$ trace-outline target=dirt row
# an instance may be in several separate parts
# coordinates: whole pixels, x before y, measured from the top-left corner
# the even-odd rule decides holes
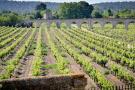
[[[19,64],[17,68],[15,69],[14,73],[13,78],[17,78],[28,77],[32,76],[32,72],[31,74],[32,68],[32,63],[34,59],[34,55],[32,55],[28,54],[29,50],[29,49],[33,43],[34,42],[32,42],[33,41],[37,41],[38,33],[38,31],[36,31],[34,36],[33,39],[34,40],[32,40],[31,43],[27,49],[25,54],[23,58],[21,59]],[[33,51],[34,53],[34,48]]]

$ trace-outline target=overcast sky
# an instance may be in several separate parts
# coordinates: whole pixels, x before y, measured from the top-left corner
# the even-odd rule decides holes
[[[129,1],[135,1],[135,0],[14,0],[17,1],[37,1],[50,2],[73,2],[86,1],[90,3],[90,4],[104,2],[116,2]]]

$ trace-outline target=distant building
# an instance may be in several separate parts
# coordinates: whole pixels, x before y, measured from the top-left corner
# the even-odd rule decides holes
[[[52,19],[53,19],[52,12],[48,10],[47,10],[43,17],[43,19],[49,19],[47,20]]]

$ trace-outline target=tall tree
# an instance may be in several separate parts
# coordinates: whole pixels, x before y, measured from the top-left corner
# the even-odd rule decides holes
[[[47,9],[46,4],[42,3],[40,3],[40,4],[36,6],[36,11],[35,18],[37,19],[38,18],[42,18],[44,14],[46,9]]]
[[[112,13],[111,9],[108,9],[108,16],[113,16],[113,11]]]
[[[93,10],[94,9],[92,5],[88,5],[90,4],[84,1],[80,1],[78,4],[79,10],[81,17],[79,18],[90,18],[91,16],[91,14]]]
[[[93,18],[102,18],[103,17],[101,13],[103,13],[99,10],[98,6],[97,8],[96,6],[92,12],[92,14],[91,14]]]
[[[42,3],[40,3],[40,4],[36,6],[36,10],[42,11],[40,10],[46,10],[47,9],[46,4]]]
[[[40,12],[38,10],[35,15],[35,19],[42,18],[42,16]]]
[[[103,17],[108,18],[113,16],[113,11],[112,13],[111,9],[107,9],[109,10],[105,10],[103,13]]]
[[[65,3],[61,4],[60,9],[59,7],[58,14],[59,18],[64,18],[62,19],[67,18],[67,19],[72,18],[90,18],[91,17],[92,9],[93,11],[93,6],[88,4],[87,2],[82,1],[78,3],[75,2],[71,3],[73,2],[69,3]]]

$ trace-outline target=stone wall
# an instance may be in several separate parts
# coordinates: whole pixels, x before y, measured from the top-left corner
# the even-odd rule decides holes
[[[2,88],[0,90],[84,90],[85,87],[87,83],[86,84],[87,80],[84,76],[83,74],[72,74],[74,75],[70,75],[54,76],[49,76],[51,77],[44,76],[34,77],[28,78],[24,78],[12,79],[0,81],[0,83],[2,86]]]
[[[92,28],[94,23],[97,22],[101,25],[102,29],[104,27],[106,23],[111,23],[113,27],[113,28],[117,28],[116,27],[118,23],[123,23],[125,27],[126,30],[128,30],[128,25],[131,23],[135,23],[135,19],[121,19],[123,18],[119,19],[117,19],[113,18],[115,19],[111,18],[110,19],[108,18],[98,18],[100,19],[96,18],[91,18],[93,19],[64,19],[60,20],[62,19],[48,20],[41,19],[39,20],[34,20],[30,22],[36,23],[36,26],[39,27],[42,23],[46,23],[48,26],[49,28],[52,23],[56,23],[56,25],[59,29],[60,27],[63,22],[69,26],[70,28],[71,24],[75,23],[76,25],[77,23],[78,28],[79,26],[80,28],[83,23],[87,23],[88,24],[90,28]]]

